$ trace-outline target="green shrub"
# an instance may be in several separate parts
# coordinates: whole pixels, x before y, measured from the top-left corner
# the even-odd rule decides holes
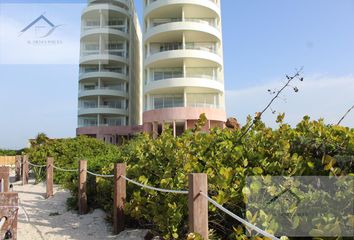
[[[8,150],[0,149],[0,156],[13,156],[17,155],[17,152],[19,151],[15,150]]]
[[[248,126],[236,131],[230,130],[213,129],[210,133],[189,130],[179,137],[174,138],[171,130],[166,130],[158,139],[152,139],[148,134],[142,134],[120,147],[105,144],[97,140],[85,137],[65,140],[55,140],[29,150],[31,160],[38,164],[43,164],[47,156],[55,156],[55,164],[64,168],[76,168],[78,159],[88,159],[88,170],[102,174],[112,174],[114,162],[127,162],[127,176],[142,183],[161,188],[188,190],[188,173],[208,173],[208,179],[209,195],[218,202],[236,214],[245,217],[245,205],[247,201],[247,196],[243,190],[245,186],[245,177],[250,176],[289,176],[320,175],[325,176],[353,174],[352,161],[354,149],[354,129],[337,126],[327,125],[321,120],[312,122],[307,116],[294,129],[283,123],[283,115],[277,119],[279,126],[275,129],[270,128],[258,120],[254,127],[245,137],[238,141],[241,134]],[[150,228],[167,239],[181,239],[188,235],[188,219],[187,196],[163,193],[159,193],[127,184],[127,201],[125,211],[131,225]],[[210,227],[213,231],[213,239],[241,239],[245,237],[243,228],[240,228],[240,224],[211,205],[209,205],[209,213]],[[88,186],[90,207],[101,207],[108,212],[112,211],[113,191],[113,179],[91,178]],[[55,172],[55,181],[63,185],[73,193],[74,198],[70,200],[72,205],[76,203],[77,185],[77,173],[69,173]],[[340,158],[352,160],[338,162]]]

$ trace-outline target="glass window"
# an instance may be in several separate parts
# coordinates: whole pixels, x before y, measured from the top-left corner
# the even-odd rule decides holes
[[[164,104],[163,103],[163,97],[155,97],[154,100],[154,109],[159,109],[163,108]]]
[[[166,97],[164,100],[164,108],[169,108],[173,107],[174,98],[172,97]]]
[[[124,20],[122,19],[112,19],[108,20],[108,25],[124,25]]]
[[[155,81],[164,79],[164,73],[162,72],[154,72],[154,79]]]
[[[174,100],[174,103],[175,107],[183,107],[184,103],[183,105],[183,96],[176,96]]]

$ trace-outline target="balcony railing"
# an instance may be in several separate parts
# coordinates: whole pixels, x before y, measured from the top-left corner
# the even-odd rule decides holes
[[[86,50],[82,51],[81,56],[88,56],[102,54],[106,54],[118,56],[125,58],[129,57],[128,56],[128,54],[123,50],[110,49],[106,49],[102,51],[96,50]]]
[[[148,0],[147,3],[147,5],[145,6],[147,6],[155,2],[160,1],[158,0]],[[206,0],[204,1],[209,1],[214,3],[217,4],[217,0]]]
[[[80,74],[83,74],[97,72],[103,72],[101,73],[108,72],[117,73],[119,74],[126,75],[125,71],[123,69],[119,68],[103,68],[100,70],[97,68],[85,68],[87,69],[82,69],[80,70]]]
[[[150,28],[152,28],[160,25],[177,22],[192,22],[204,24],[214,27],[217,27],[216,20],[217,19],[209,18],[184,18],[186,19],[178,18],[166,18],[164,19],[152,19],[151,22]]]
[[[218,79],[217,74],[219,69],[215,68],[185,68],[185,72],[184,73],[183,68],[169,68],[167,69],[153,69],[152,74],[151,72],[150,78],[153,81],[157,81],[166,80],[174,78],[199,78],[213,80],[217,81]]]
[[[222,106],[217,104],[204,103],[192,102],[188,103],[187,101],[187,107],[198,108],[209,108],[218,109],[222,108]]]
[[[99,21],[97,21],[92,24],[88,25],[84,25],[82,28],[82,31],[85,31],[97,29],[112,29],[120,31],[124,33],[128,33],[127,28],[127,26],[123,25],[110,24],[104,23],[101,25]]]
[[[121,91],[125,91],[125,90],[124,86],[110,86],[106,87],[101,87],[85,88],[81,88],[79,89],[81,93],[82,92],[87,91],[102,90],[110,90]]]
[[[152,43],[150,46],[150,53],[151,55],[167,51],[184,50],[197,50],[209,52],[218,54],[217,47],[216,43],[198,42],[188,42],[184,45],[181,43]]]
[[[125,110],[125,108],[123,104],[123,103],[116,102],[113,102],[109,103],[105,105],[99,105],[98,107],[97,103],[88,104],[80,105],[82,106],[78,108],[80,109],[92,109],[101,108],[105,108],[120,109]]]
[[[173,103],[153,105],[144,109],[145,111],[161,109],[168,108],[170,108],[185,107],[183,103],[184,102],[177,104],[175,104]],[[198,103],[188,103],[187,101],[186,107],[195,108],[205,108],[216,109],[220,109],[224,108],[220,105],[218,104]]]
[[[100,123],[100,126],[123,126],[124,124],[124,120],[122,119],[107,119],[106,122]]]
[[[113,120],[112,122],[104,123],[96,124],[98,123],[87,123],[79,124],[79,128],[88,127],[97,127],[99,126],[106,127],[123,126],[125,125],[124,122],[120,121],[114,122]]]
[[[96,127],[97,125],[97,123],[87,123],[85,124],[84,122],[83,124],[79,124],[79,128],[88,127]]]

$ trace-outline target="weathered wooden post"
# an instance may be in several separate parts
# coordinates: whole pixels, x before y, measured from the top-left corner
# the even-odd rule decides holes
[[[54,159],[50,157],[48,159],[47,157],[46,172],[46,198],[52,197],[53,195],[53,169]]]
[[[78,195],[78,200],[79,214],[86,214],[88,210],[87,203],[87,161],[85,160],[80,160],[79,163],[79,172]]]
[[[126,199],[126,180],[120,176],[126,176],[126,164],[124,163],[116,163],[114,169],[114,205],[113,224],[114,234],[117,234],[123,231],[125,227],[124,208],[125,203]]]
[[[208,200],[199,193],[202,192],[206,194],[208,193],[207,180],[207,174],[189,174],[189,192],[188,196],[189,218],[189,231],[191,232],[200,234],[204,240],[208,240]]]
[[[16,155],[15,170],[15,181],[20,181],[21,175],[21,163],[22,157],[20,155]]]
[[[2,184],[4,187],[2,190],[0,185],[0,193],[1,192],[8,192],[9,190],[9,184],[10,168],[8,167],[0,167],[0,184]]]
[[[23,157],[22,170],[22,185],[24,185],[28,184],[29,176],[29,170],[28,155],[24,155]]]
[[[5,206],[7,207],[0,208],[0,218],[5,216],[7,218],[5,223],[4,224],[2,229],[0,229],[0,233],[1,239],[3,238],[8,228],[9,229],[10,229],[12,234],[12,238],[10,239],[16,240],[17,238],[17,219],[18,211],[17,211],[19,203],[18,193],[10,192],[6,193],[0,193],[0,206]]]

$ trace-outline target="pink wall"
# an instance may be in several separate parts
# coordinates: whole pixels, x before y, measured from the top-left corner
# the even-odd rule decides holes
[[[226,120],[226,112],[220,109],[200,108],[186,108],[183,107],[179,108],[170,108],[162,109],[147,111],[143,113],[143,123],[154,122],[160,122],[178,120],[198,120],[201,113],[205,113],[208,120],[211,120],[225,122]]]

